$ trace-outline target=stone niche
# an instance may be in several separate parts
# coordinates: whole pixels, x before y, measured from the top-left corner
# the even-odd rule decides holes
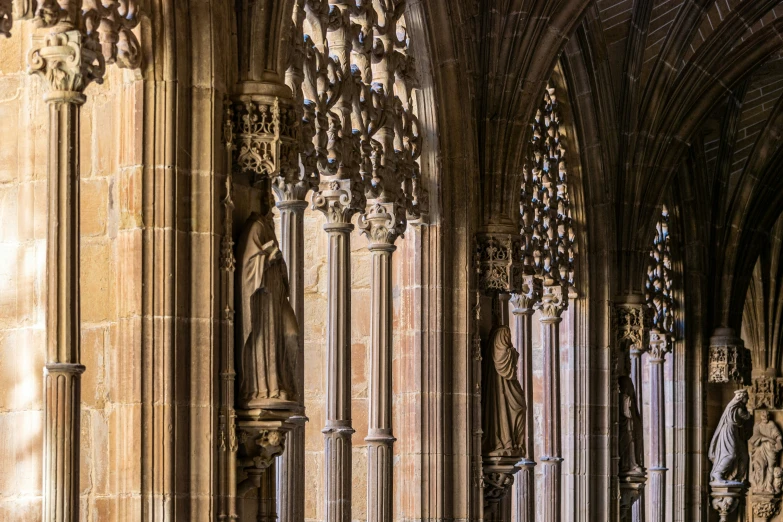
[[[757,409],[753,410],[753,432],[748,443],[750,459],[748,477],[749,485],[747,500],[745,507],[746,513],[745,520],[750,522],[783,521],[783,514],[781,508],[781,501],[783,497],[783,409]],[[751,404],[755,397],[751,396]]]

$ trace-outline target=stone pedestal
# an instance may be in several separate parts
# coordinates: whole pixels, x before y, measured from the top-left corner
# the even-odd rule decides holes
[[[619,480],[620,490],[620,521],[625,522],[633,520],[636,515],[634,511],[633,507],[639,505],[638,501],[643,493],[646,480],[646,476],[644,472],[620,474]]]
[[[503,515],[507,515],[503,500],[508,497],[514,482],[514,475],[519,469],[515,458],[505,457],[484,457],[483,462],[484,502],[484,521],[511,522]]]
[[[745,482],[710,482],[710,486],[711,506],[718,512],[720,522],[729,522],[729,515],[735,512],[741,503],[745,498],[747,492],[747,488]]]
[[[751,497],[751,509],[753,517],[753,522],[767,522],[770,520],[780,512],[780,498],[772,494],[753,493]]]
[[[268,408],[248,410],[237,410],[237,422],[238,452],[237,456],[238,470],[237,498],[239,506],[239,520],[255,520],[259,522],[277,522],[277,481],[276,458],[283,453],[287,434],[297,426],[290,419],[303,416],[303,409],[298,403],[270,400]]]

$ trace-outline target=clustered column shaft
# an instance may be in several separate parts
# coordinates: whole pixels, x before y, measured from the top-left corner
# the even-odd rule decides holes
[[[71,91],[49,92],[46,99],[49,104],[49,153],[48,172],[49,194],[49,213],[47,243],[47,288],[47,357],[45,372],[44,490],[44,519],[54,521],[77,521],[79,517],[79,448],[81,393],[81,375],[86,368],[80,364],[79,219],[79,111],[86,98],[80,93]]]
[[[351,482],[352,460],[352,444],[351,437],[354,432],[351,423],[351,355],[350,340],[351,336],[350,275],[350,236],[354,226],[349,223],[328,223],[323,226],[328,235],[328,240],[327,333],[327,408],[326,425],[323,431],[325,439],[326,521],[331,522],[346,522],[351,520],[352,486]]]
[[[392,306],[391,269],[392,255],[396,246],[382,243],[369,245],[369,249],[372,254],[372,285],[370,399],[368,433],[365,440],[368,444],[368,522],[391,522],[393,501],[393,445],[395,441],[392,432]]]
[[[543,469],[543,522],[559,522],[561,518],[561,471],[562,459],[560,396],[560,346],[559,331],[562,320],[561,314],[565,306],[563,289],[560,284],[550,281],[544,283],[544,292],[541,309],[541,340],[544,353],[543,362],[544,373],[543,382],[543,454],[541,458]]]
[[[303,333],[304,317],[304,212],[308,202],[299,199],[277,201],[276,205],[280,212],[281,220],[281,249],[289,271],[290,301],[296,315],[300,330],[296,370],[296,385],[301,398],[304,392],[304,337]],[[304,521],[304,512],[303,508],[305,468],[304,461],[305,416],[296,416],[290,420],[294,427],[288,434],[286,448],[281,457],[278,467],[279,500],[281,521],[288,522]]]
[[[526,428],[525,437],[526,454],[515,482],[516,502],[516,508],[515,521],[520,522],[534,522],[535,516],[534,429],[532,350],[532,318],[534,311],[529,304],[515,297],[512,302],[518,304],[512,310],[515,322],[516,342],[520,355],[518,377],[523,389],[527,406],[525,424]]]
[[[630,376],[636,392],[637,405],[641,418],[643,418],[643,402],[642,363],[642,356],[644,352],[635,347],[630,348],[631,372]],[[637,500],[632,504],[632,522],[644,522],[645,518],[645,501],[644,490],[642,489]]]
[[[665,522],[666,494],[666,473],[665,460],[666,456],[665,425],[664,365],[667,341],[664,334],[655,328],[650,331],[650,350],[648,359],[650,366],[650,447],[650,484],[649,488],[650,496],[650,522]]]

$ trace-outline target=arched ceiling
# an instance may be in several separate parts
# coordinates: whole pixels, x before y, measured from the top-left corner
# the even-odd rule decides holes
[[[715,225],[714,238],[704,237],[704,244],[718,243],[720,250],[710,253],[725,260],[713,267],[717,300],[737,292],[735,311],[716,309],[716,320],[728,324],[732,314],[741,316],[746,285],[732,276],[740,265],[749,264],[748,279],[756,259],[745,261],[742,252],[750,252],[751,230],[768,233],[783,203],[775,192],[779,134],[778,107],[783,107],[783,63],[780,52],[783,47],[783,3],[776,0],[599,0],[590,7],[566,53],[566,61],[581,60],[583,66],[570,69],[587,71],[587,77],[570,90],[577,92],[589,91],[589,99],[576,104],[593,104],[594,128],[601,134],[602,167],[610,172],[616,215],[619,294],[639,293],[655,217],[665,191],[690,156],[695,166],[685,171],[695,177],[701,208],[682,211],[699,213],[707,231]]]

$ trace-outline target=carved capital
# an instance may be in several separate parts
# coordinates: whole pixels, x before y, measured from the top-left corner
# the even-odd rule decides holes
[[[742,340],[734,334],[733,329],[727,328],[716,329],[714,336],[710,338],[709,359],[709,370],[708,383],[723,383],[734,382],[746,385],[750,384],[751,364],[750,352],[745,348]]]
[[[357,183],[349,179],[332,179],[321,182],[319,191],[312,195],[312,209],[324,213],[329,224],[349,224],[353,215],[363,210],[365,203],[364,191],[362,186],[357,186]]]
[[[511,296],[510,303],[512,307],[512,313],[516,314],[533,313],[536,305],[540,302],[543,291],[542,282],[540,279],[532,275],[524,275],[522,278],[522,284],[519,292]]]
[[[81,93],[91,82],[102,83],[105,70],[105,62],[101,53],[90,44],[80,30],[69,30],[62,32],[54,32],[52,28],[37,28],[33,38],[33,46],[30,52],[28,71],[32,74],[39,74],[47,80],[50,91],[45,98],[49,101],[58,101],[63,99],[77,103],[84,103],[84,97],[65,93]]]
[[[291,101],[275,96],[256,94],[245,94],[237,97],[233,104],[234,124],[233,128],[234,154],[234,161],[239,170],[249,176],[254,184],[260,184],[266,178],[285,184],[297,184],[299,176],[299,120]]]
[[[518,253],[521,247],[521,238],[519,234],[501,233],[483,233],[477,235],[476,258],[476,268],[478,276],[478,288],[484,295],[495,295],[499,293],[506,293],[515,294],[520,290],[522,274],[522,268]]]
[[[663,362],[667,353],[671,350],[670,342],[667,334],[662,332],[656,328],[650,329],[649,338],[649,354],[651,362]]]
[[[541,321],[556,321],[560,320],[562,312],[568,308],[568,289],[566,285],[554,280],[545,280],[542,287],[543,290],[540,303],[536,306],[541,312]]]
[[[649,331],[651,324],[651,315],[646,304],[642,303],[615,303],[612,312],[612,328],[615,345],[618,349],[625,350],[625,349],[643,352],[647,350],[649,346]]]
[[[376,202],[368,206],[367,211],[359,217],[358,226],[362,233],[368,237],[370,250],[376,247],[387,247],[393,245],[397,238],[403,236],[407,223],[404,207],[396,202],[392,203],[380,203]]]

